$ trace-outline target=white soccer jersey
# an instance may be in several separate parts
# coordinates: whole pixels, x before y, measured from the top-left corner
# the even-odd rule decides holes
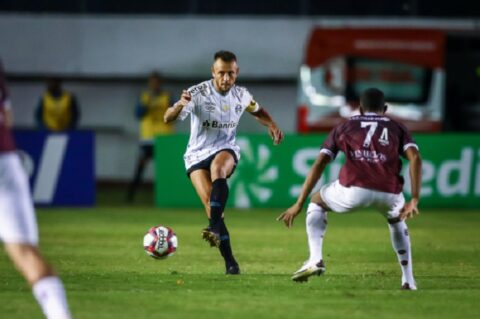
[[[240,149],[236,143],[236,130],[240,119],[244,111],[255,112],[259,110],[259,106],[253,98],[246,88],[234,85],[227,94],[223,95],[216,91],[212,80],[203,82],[188,89],[192,97],[191,101],[183,108],[178,118],[184,120],[190,113],[191,117],[191,132],[185,155],[184,153],[185,166],[187,170],[193,165],[207,158],[211,155],[223,149],[230,149],[234,151],[238,159],[240,158]]]

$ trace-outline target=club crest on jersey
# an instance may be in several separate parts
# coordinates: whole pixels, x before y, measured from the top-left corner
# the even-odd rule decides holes
[[[223,111],[226,112],[230,110],[230,106],[228,105],[223,105],[222,108]]]
[[[242,111],[242,106],[239,104],[238,103],[235,107],[235,110],[236,114],[240,114]]]

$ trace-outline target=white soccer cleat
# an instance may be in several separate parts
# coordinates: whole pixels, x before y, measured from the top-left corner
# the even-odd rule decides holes
[[[300,269],[295,272],[291,278],[294,281],[299,282],[303,282],[307,281],[310,276],[316,275],[318,276],[326,272],[326,268],[322,259],[318,262],[311,262],[307,261]]]

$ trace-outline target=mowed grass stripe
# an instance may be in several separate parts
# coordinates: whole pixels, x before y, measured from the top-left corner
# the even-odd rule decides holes
[[[227,219],[234,250],[244,274],[236,277],[225,276],[223,263],[218,252],[201,240],[200,231],[207,224],[202,210],[172,210],[143,207],[102,207],[92,209],[41,209],[38,215],[41,232],[41,246],[46,256],[56,266],[66,285],[72,310],[76,318],[356,318],[475,318],[480,312],[480,239],[478,232],[480,225],[480,212],[468,211],[426,210],[417,218],[409,222],[413,246],[414,269],[419,288],[416,292],[400,291],[400,270],[391,246],[388,229],[383,217],[370,210],[347,215],[330,214],[324,249],[327,272],[325,276],[312,278],[306,285],[290,282],[290,276],[308,256],[303,214],[297,219],[293,229],[287,229],[274,220],[280,210],[228,210]],[[0,254],[0,318],[42,318],[41,313],[22,278],[16,273],[4,254]],[[163,224],[173,227],[179,239],[179,249],[172,258],[158,261],[147,256],[142,249],[142,238],[148,227]]]

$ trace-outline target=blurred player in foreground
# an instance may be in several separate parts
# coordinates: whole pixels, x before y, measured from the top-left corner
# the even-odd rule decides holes
[[[171,123],[164,123],[163,118],[166,111],[170,105],[170,94],[163,89],[163,80],[161,75],[157,72],[152,72],[149,77],[148,82],[148,89],[142,92],[136,107],[136,115],[140,123],[140,153],[138,157],[134,176],[128,188],[127,197],[127,202],[133,202],[138,187],[141,183],[146,166],[153,157],[154,143],[155,136],[170,134],[174,133],[174,125]],[[168,150],[162,150],[165,155]]]
[[[274,144],[279,144],[282,140],[284,135],[264,108],[260,107],[246,88],[235,85],[239,70],[236,57],[233,53],[226,51],[220,51],[215,54],[211,70],[213,79],[201,83],[183,91],[180,100],[167,110],[165,117],[165,123],[178,119],[184,120],[189,114],[191,118],[191,130],[190,137],[184,157],[187,174],[203,204],[210,222],[208,227],[202,231],[202,237],[212,245],[218,247],[225,261],[226,274],[240,274],[240,269],[233,255],[230,243],[229,233],[225,224],[223,215],[229,192],[227,180],[233,173],[240,157],[240,147],[235,143],[237,126],[242,115],[245,110],[254,116],[262,125],[266,126]]]
[[[39,252],[38,245],[38,232],[35,215],[27,178],[16,151],[10,130],[11,122],[11,109],[6,88],[3,69],[0,64],[0,240],[4,242],[5,250],[17,268],[32,287],[34,296],[40,305],[47,319],[66,319],[71,318],[63,285],[61,281]]]
[[[307,210],[306,225],[310,254],[310,259],[291,277],[295,281],[307,281],[310,276],[325,273],[325,267],[322,254],[323,239],[327,224],[327,211],[342,213],[348,212],[357,208],[373,207],[379,210],[387,219],[392,243],[402,270],[402,289],[417,290],[413,274],[410,244],[407,226],[404,220],[418,213],[418,209],[421,175],[421,160],[418,148],[407,129],[402,125],[383,115],[387,109],[383,94],[379,89],[371,88],[362,93],[360,104],[361,115],[351,117],[349,120],[335,127],[330,133],[323,145],[318,157],[306,178],[296,203],[279,216],[278,220],[283,221],[287,227],[291,227],[295,218],[300,212],[305,201],[322,174],[327,164],[333,160],[340,150],[346,154],[346,163],[341,169],[339,179],[322,187],[312,198]],[[401,167],[400,155],[406,157],[410,165],[412,199],[406,204],[402,191],[404,180],[400,175]]]

